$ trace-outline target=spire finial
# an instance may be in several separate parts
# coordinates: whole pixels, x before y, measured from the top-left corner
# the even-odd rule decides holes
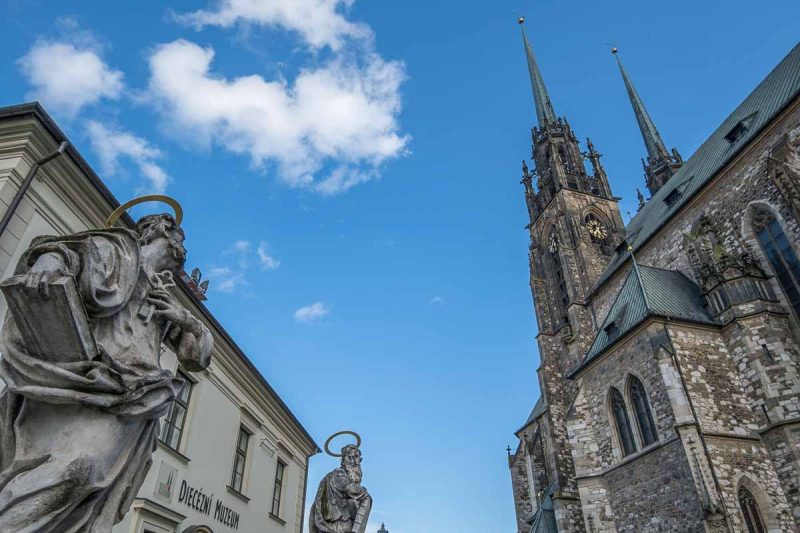
[[[527,37],[524,26],[525,18],[519,16],[518,21],[521,28],[524,46],[536,109],[538,123],[540,127],[548,123],[556,123],[556,115],[553,108],[540,71],[538,67],[532,47]]]
[[[638,202],[639,203],[638,208],[640,210],[644,207],[645,203],[645,199],[639,188],[637,186],[636,190]]]
[[[646,147],[649,159],[654,162],[662,159],[669,160],[669,154],[656,128],[621,61],[617,48],[613,47],[611,50],[616,59],[632,106]]]

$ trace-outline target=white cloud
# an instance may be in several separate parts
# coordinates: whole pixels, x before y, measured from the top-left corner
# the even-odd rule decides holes
[[[157,47],[150,58],[150,94],[172,132],[189,141],[206,145],[217,144],[234,153],[248,155],[256,168],[267,162],[276,162],[280,178],[291,186],[309,188],[323,194],[336,194],[379,175],[379,167],[384,161],[405,154],[409,138],[399,132],[397,117],[401,109],[399,88],[405,77],[404,66],[397,61],[385,61],[376,53],[366,53],[361,60],[335,57],[320,68],[302,70],[292,84],[282,80],[268,81],[257,74],[227,79],[210,71],[215,51],[182,39]],[[328,174],[317,178],[318,173]]]
[[[334,50],[339,49],[346,38],[371,38],[371,30],[365,25],[348,21],[340,10],[348,9],[355,0],[218,0],[213,9],[205,9],[178,16],[179,20],[200,29],[206,26],[217,26],[228,28],[238,24],[250,24],[271,27],[278,27],[295,32],[311,47],[315,49],[327,46]]]
[[[51,109],[69,117],[74,117],[84,106],[92,104],[103,98],[114,99],[119,97],[123,89],[123,73],[108,66],[103,60],[91,40],[82,37],[75,42],[39,40],[32,47],[27,54],[18,60],[19,66],[33,88],[26,97],[40,100]]]
[[[212,267],[208,275],[211,282],[210,287],[215,290],[226,293],[233,293],[238,287],[250,285],[243,272],[232,269],[229,267]]]
[[[94,120],[87,120],[86,126],[93,149],[99,157],[102,172],[111,175],[119,174],[121,168],[120,159],[127,158],[136,165],[149,182],[149,186],[145,188],[140,188],[140,192],[163,193],[166,189],[170,177],[156,161],[164,156],[159,149],[151,144],[145,139],[123,130],[110,128]]]
[[[262,270],[272,270],[277,268],[281,265],[280,260],[269,254],[267,248],[267,244],[263,241],[259,243],[256,251]]]
[[[323,302],[318,301],[314,303],[297,309],[294,314],[294,320],[298,323],[313,323],[319,321],[325,316],[329,314],[329,309]]]
[[[429,299],[428,304],[431,306],[440,306],[445,304],[445,299],[440,296],[436,295]]]
[[[234,242],[231,251],[232,251],[244,254],[249,252],[251,248],[251,243],[246,240],[238,240]]]

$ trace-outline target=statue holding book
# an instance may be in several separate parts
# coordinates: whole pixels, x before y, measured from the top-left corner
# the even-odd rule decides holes
[[[37,237],[19,261],[15,274],[0,285],[10,308],[0,334],[0,377],[7,387],[0,395],[0,531],[31,532],[106,532],[125,515],[148,472],[160,421],[181,387],[181,380],[160,365],[161,344],[171,347],[185,371],[200,371],[209,365],[213,340],[205,325],[176,303],[170,291],[186,257],[179,215],[158,214],[142,217],[133,229],[115,228],[83,232],[63,237]]]
[[[361,485],[362,477],[362,454],[360,450],[361,438],[357,433],[350,431],[341,431],[329,437],[324,446],[326,453],[334,457],[341,458],[341,466],[335,469],[325,476],[320,483],[309,517],[309,533],[365,533],[372,505],[372,498],[366,488]],[[329,445],[333,439],[344,433],[355,437],[357,443],[345,445],[339,453],[331,452]]]

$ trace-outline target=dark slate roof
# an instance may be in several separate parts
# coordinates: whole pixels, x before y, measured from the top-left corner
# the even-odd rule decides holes
[[[540,503],[539,507],[534,515],[531,528],[529,533],[558,533],[557,523],[556,522],[553,503],[552,499],[555,492],[556,485],[554,482],[547,490],[544,497]]]
[[[723,122],[671,178],[647,203],[627,225],[627,239],[635,251],[645,244],[688,200],[704,186],[735,156],[756,137],[765,126],[800,94],[800,44],[797,44],[789,53],[754,90]],[[597,283],[595,289],[609,279],[614,272],[628,260],[630,253],[624,252],[610,262]],[[733,144],[725,138],[741,121],[748,129]],[[674,191],[678,191],[679,197],[669,205],[664,201]]]
[[[571,378],[647,318],[653,316],[683,320],[697,323],[718,324],[707,311],[700,287],[680,272],[641,265],[637,265],[630,272],[617,297],[596,335],[592,345],[582,363],[569,374]]]
[[[538,418],[546,411],[547,407],[544,402],[542,397],[540,396],[526,421],[517,431],[517,433],[521,431],[528,426]]]

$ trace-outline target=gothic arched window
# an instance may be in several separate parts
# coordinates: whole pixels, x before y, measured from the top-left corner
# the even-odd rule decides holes
[[[748,489],[743,486],[739,488],[738,499],[748,533],[766,533],[766,528],[759,509],[754,497]]]
[[[631,376],[629,388],[630,394],[630,398],[634,413],[639,429],[643,446],[647,446],[657,440],[657,435],[655,425],[644,386],[638,378]]]
[[[566,316],[569,299],[564,275],[559,254],[560,249],[559,242],[555,228],[550,233],[548,241],[548,249],[551,260],[551,263],[554,275],[554,283],[556,288],[558,301],[558,316],[563,317],[562,320],[566,324]]]
[[[772,212],[764,207],[754,207],[753,228],[764,252],[772,266],[774,272],[784,291],[789,302],[796,314],[800,317],[800,263],[780,224]]]
[[[636,447],[630,422],[622,394],[616,388],[612,388],[610,394],[611,408],[621,447],[623,456],[626,456],[636,451]]]

